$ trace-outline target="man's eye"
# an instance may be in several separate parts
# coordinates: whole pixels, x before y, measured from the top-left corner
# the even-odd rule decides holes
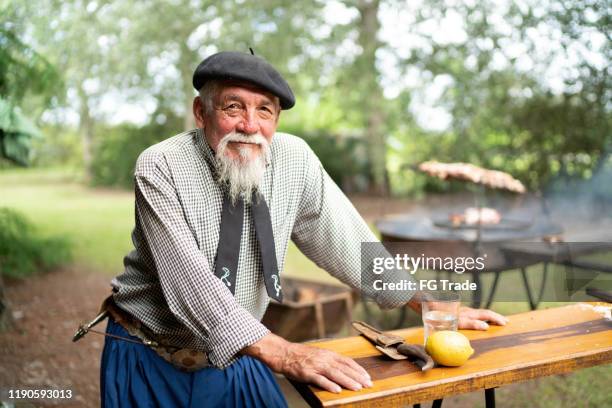
[[[265,118],[268,118],[273,116],[273,113],[271,109],[267,107],[260,107],[259,110],[260,115]]]
[[[235,103],[232,103],[222,108],[225,113],[229,115],[234,116],[239,114],[242,112],[242,108],[239,104]]]

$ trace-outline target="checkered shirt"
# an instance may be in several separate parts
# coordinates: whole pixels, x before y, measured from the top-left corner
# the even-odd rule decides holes
[[[168,344],[205,351],[213,365],[223,368],[231,364],[240,350],[264,337],[270,331],[260,323],[269,302],[264,283],[261,259],[254,229],[250,206],[246,204],[240,248],[235,295],[213,274],[219,236],[223,197],[221,186],[215,179],[214,154],[200,128],[170,138],[145,150],[138,158],[135,171],[135,227],[132,234],[134,248],[124,259],[125,271],[112,280],[117,305],[138,319]],[[279,270],[283,270],[289,239],[293,240],[300,250],[320,267],[351,287],[358,288],[360,284],[360,243],[377,240],[350,202],[325,172],[317,157],[303,140],[288,134],[276,133],[271,144],[271,159],[259,189],[269,206]],[[376,301],[385,308],[397,306],[408,299],[381,298]]]

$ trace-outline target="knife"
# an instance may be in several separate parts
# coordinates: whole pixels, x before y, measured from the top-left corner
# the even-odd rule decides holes
[[[412,357],[417,359],[416,363],[421,367],[421,371],[426,371],[434,367],[434,361],[426,352],[423,347],[419,345],[407,344],[403,338],[399,336],[385,333],[377,329],[362,321],[355,321],[351,324],[359,333],[375,345],[377,349],[387,356],[395,360],[404,360]]]

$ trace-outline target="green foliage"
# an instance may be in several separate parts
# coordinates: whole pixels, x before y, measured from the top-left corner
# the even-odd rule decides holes
[[[143,151],[146,147],[154,143],[157,139],[134,125],[122,125],[115,128],[109,128],[104,133],[104,137],[97,145],[96,155],[94,156],[91,168],[91,181],[92,185],[103,186],[110,186],[126,188],[131,188],[132,184],[134,166],[139,153]]]
[[[43,167],[56,166],[78,168],[82,168],[83,163],[81,151],[82,147],[80,137],[76,130],[65,126],[56,125],[52,126],[42,127],[41,132],[46,136],[41,139],[34,139],[32,147],[32,165],[36,167]]]
[[[20,165],[28,165],[31,147],[32,139],[40,137],[39,131],[30,121],[28,117],[37,117],[36,112],[32,112],[33,100],[39,100],[38,107],[45,107],[49,106],[54,95],[62,86],[59,74],[51,63],[32,47],[22,40],[25,30],[23,23],[26,17],[22,9],[12,3],[1,3],[0,8],[0,156]],[[25,116],[17,106],[27,107]],[[24,105],[24,100],[27,95],[30,103]]]
[[[320,133],[307,133],[302,136],[309,145],[320,160],[323,166],[332,179],[346,192],[352,192],[362,190],[368,185],[368,161],[365,151],[365,144],[363,140],[355,137],[343,137]]]
[[[23,23],[25,18],[21,9],[10,2],[0,5],[0,96],[4,97],[11,102],[18,103],[30,92],[37,95],[43,95],[47,104],[53,94],[61,88],[61,80],[59,74],[54,67],[48,60],[20,38],[24,29]]]
[[[159,113],[157,117],[162,124],[154,123],[141,127],[128,124],[98,129],[97,134],[101,136],[96,145],[96,154],[93,159],[91,170],[91,184],[99,186],[111,186],[131,189],[133,185],[133,176],[135,163],[140,153],[148,147],[178,133],[182,124],[180,119],[170,113],[164,114]]]
[[[292,134],[303,138],[313,150],[332,179],[346,192],[354,192],[367,190],[370,182],[369,159],[367,152],[368,147],[367,142],[363,137],[358,121],[347,112],[341,102],[341,96],[338,89],[331,87],[324,90],[322,94],[304,99],[292,109],[281,114],[278,131]]]
[[[329,135],[319,134],[309,134],[304,138],[320,159],[324,167],[332,179],[346,192],[363,191],[368,184],[369,168],[368,163],[368,159],[365,153],[366,148],[363,140],[355,137],[334,137]]]
[[[8,208],[0,208],[0,274],[15,278],[21,278],[38,272],[50,270],[65,264],[71,260],[70,244],[66,239],[58,237],[42,237],[33,226],[23,215],[16,211]]]
[[[612,97],[612,81],[609,70],[611,56],[609,7],[600,1],[535,1],[498,3],[490,1],[470,2],[456,2],[448,0],[429,0],[418,12],[412,33],[420,37],[424,46],[413,48],[411,54],[401,62],[407,73],[416,68],[427,83],[443,80],[447,85],[438,102],[452,115],[451,128],[443,134],[418,134],[414,139],[414,131],[399,135],[402,145],[399,150],[410,154],[410,164],[424,160],[461,161],[509,172],[522,181],[532,190],[544,190],[555,180],[585,180],[601,167],[612,146],[612,113],[609,102]],[[461,19],[466,36],[462,39],[437,41],[425,32],[419,32],[420,23],[442,27],[447,16]],[[455,188],[448,183],[445,187],[436,181],[427,181],[422,187],[447,190]],[[417,180],[420,176],[413,173],[409,178]]]
[[[610,150],[612,82],[610,72],[610,11],[606,1],[550,1],[528,0],[520,2],[429,0],[405,3],[391,0],[323,2],[318,1],[288,2],[277,0],[254,3],[213,2],[209,0],[130,2],[28,2],[20,0],[0,8],[2,28],[16,34],[11,50],[24,50],[9,57],[44,67],[44,60],[31,53],[35,50],[45,55],[60,71],[71,93],[65,102],[69,108],[79,113],[79,136],[83,136],[85,153],[98,154],[89,146],[103,149],[95,165],[94,184],[129,186],[130,182],[118,174],[129,174],[136,152],[154,142],[192,126],[189,119],[193,90],[190,81],[194,66],[204,57],[222,49],[246,50],[252,46],[256,54],[266,57],[285,75],[297,95],[298,105],[282,117],[280,124],[307,138],[322,156],[325,165],[337,181],[343,178],[335,164],[354,164],[349,160],[334,160],[334,154],[357,152],[356,161],[369,167],[366,181],[381,184],[386,159],[393,192],[401,194],[456,188],[435,180],[428,180],[401,167],[424,160],[463,161],[510,172],[533,189],[541,189],[557,178],[586,178],[593,174]],[[174,128],[147,136],[141,128],[124,126],[118,130],[98,125],[106,119],[101,108],[109,99],[161,107],[184,119]],[[440,134],[424,131],[415,122],[416,106],[424,101],[451,114],[451,127]],[[63,138],[56,138],[60,150],[43,149],[42,165],[73,151]],[[437,96],[418,97],[432,91],[428,86],[442,79]],[[360,147],[348,147],[346,135],[361,138]],[[112,166],[113,155],[123,152],[127,158]],[[89,167],[88,154],[79,162]],[[362,170],[348,166],[351,175]],[[459,30],[466,35],[442,34]],[[6,34],[3,45],[13,41]]]

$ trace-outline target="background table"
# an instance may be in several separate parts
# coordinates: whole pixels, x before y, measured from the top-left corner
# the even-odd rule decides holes
[[[612,322],[594,309],[595,305],[611,306],[605,303],[580,303],[561,307],[524,313],[510,316],[510,322],[505,327],[491,326],[487,332],[477,331],[462,331],[470,340],[475,353],[464,366],[455,368],[439,367],[423,373],[412,362],[390,360],[384,357],[365,339],[360,336],[310,343],[314,346],[332,350],[353,358],[369,372],[374,383],[373,387],[357,391],[344,390],[338,394],[327,392],[316,387],[294,382],[294,386],[311,406],[342,406],[347,407],[400,406],[433,400],[456,394],[497,387],[507,384],[544,376],[566,373],[588,367],[612,362]],[[409,343],[423,343],[423,328],[412,328],[392,332],[405,337]]]

